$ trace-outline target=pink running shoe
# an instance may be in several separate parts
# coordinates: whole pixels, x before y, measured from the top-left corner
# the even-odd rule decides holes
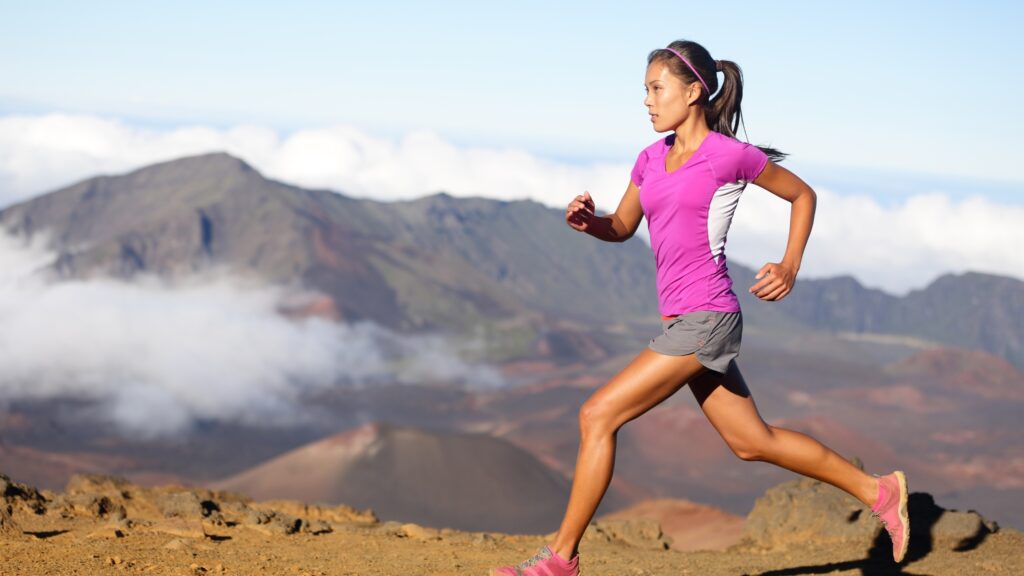
[[[898,470],[884,476],[873,475],[879,479],[879,490],[877,502],[871,508],[871,515],[879,519],[883,524],[891,539],[894,560],[898,563],[902,560],[907,550],[910,533],[910,524],[907,509],[908,494],[906,480],[904,473]]]
[[[534,556],[514,566],[507,566],[491,570],[491,576],[579,576],[579,553],[575,554],[571,560],[566,560],[556,554],[548,545],[543,545]]]

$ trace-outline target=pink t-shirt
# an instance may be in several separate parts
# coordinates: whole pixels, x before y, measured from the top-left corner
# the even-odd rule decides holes
[[[640,200],[648,225],[656,267],[656,280],[660,312],[664,317],[697,311],[739,312],[740,306],[729,277],[724,250],[727,232],[740,197],[747,183],[755,179],[767,164],[768,156],[757,147],[711,130],[693,154],[681,167],[668,174],[665,167],[666,153],[674,142],[675,134],[659,139],[640,153],[631,174],[632,181],[640,188]]]

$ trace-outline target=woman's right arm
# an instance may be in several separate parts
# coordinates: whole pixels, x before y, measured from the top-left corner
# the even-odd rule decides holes
[[[639,188],[631,181],[615,212],[602,216],[597,216],[594,212],[594,203],[588,192],[576,197],[568,206],[566,217],[568,225],[574,229],[608,242],[622,242],[631,238],[637,229],[643,216],[642,207],[639,200]]]

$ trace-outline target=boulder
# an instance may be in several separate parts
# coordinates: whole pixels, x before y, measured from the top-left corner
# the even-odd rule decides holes
[[[12,514],[12,506],[6,503],[0,502],[0,536],[15,536],[20,535],[23,533],[13,519]]]
[[[10,505],[12,514],[15,510],[23,510],[36,514],[45,514],[47,507],[47,499],[35,488],[26,484],[22,484],[14,481],[4,474],[0,474],[0,502]]]
[[[781,549],[812,540],[819,544],[842,541],[859,541],[869,545],[887,539],[882,524],[872,515],[868,507],[847,493],[826,483],[811,478],[803,477],[771,488],[757,499],[746,520],[742,539],[736,546],[742,548]],[[922,492],[910,492],[908,499],[908,511],[911,521],[911,550],[916,547],[947,546],[953,549],[968,547],[999,529],[997,522],[987,520],[975,511],[947,510],[937,505],[932,495]]]

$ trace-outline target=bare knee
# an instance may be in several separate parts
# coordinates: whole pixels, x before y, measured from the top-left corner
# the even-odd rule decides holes
[[[758,450],[756,446],[749,445],[745,445],[741,447],[734,447],[730,446],[735,455],[740,459],[746,461],[761,461],[765,460],[763,452]]]
[[[605,402],[598,400],[587,400],[581,407],[579,413],[580,434],[584,436],[603,433],[612,433],[617,429],[614,416],[608,408]]]
[[[768,433],[759,434],[741,439],[733,439],[728,442],[730,448],[737,457],[745,461],[769,461],[771,458],[771,449],[773,438],[769,428]]]

